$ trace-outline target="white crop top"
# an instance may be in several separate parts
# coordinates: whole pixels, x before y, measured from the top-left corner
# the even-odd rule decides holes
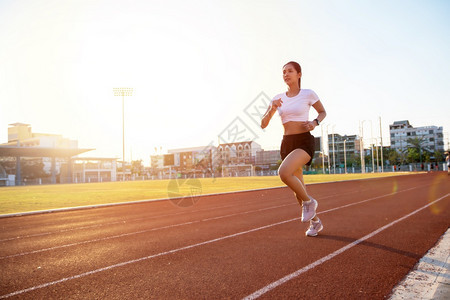
[[[309,113],[310,107],[318,101],[319,101],[319,97],[317,95],[313,90],[307,89],[301,89],[299,93],[295,97],[290,97],[286,96],[286,93],[278,94],[271,100],[271,105],[274,100],[282,99],[283,104],[277,109],[283,123],[284,124],[290,121],[309,121]]]

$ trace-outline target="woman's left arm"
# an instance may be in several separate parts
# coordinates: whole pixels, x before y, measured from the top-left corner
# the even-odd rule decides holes
[[[320,124],[326,116],[326,112],[323,105],[322,104],[320,100],[317,101],[317,102],[313,104],[314,109],[317,111],[318,115],[316,118],[319,122]],[[319,125],[315,122],[314,120],[315,125]]]
[[[312,105],[316,111],[317,111],[318,115],[316,118],[319,122],[320,124],[326,116],[326,112],[320,100],[319,100],[314,104]],[[303,125],[306,130],[311,131],[315,129],[319,124],[314,120],[312,121],[308,121],[303,123],[305,124]]]

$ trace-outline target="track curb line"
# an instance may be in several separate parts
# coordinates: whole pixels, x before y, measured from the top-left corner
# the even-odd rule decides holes
[[[450,229],[448,229],[440,238],[434,247],[429,250],[420,260],[402,281],[399,282],[392,292],[389,298],[390,300],[413,299],[447,299],[450,294]]]

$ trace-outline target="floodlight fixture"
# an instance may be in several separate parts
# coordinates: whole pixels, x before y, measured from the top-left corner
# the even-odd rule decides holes
[[[133,94],[133,88],[119,87],[121,88],[113,88],[114,97],[115,96],[122,96],[122,113],[123,127],[123,152],[122,171],[122,181],[126,180],[125,179],[125,137],[124,122],[125,124],[124,117],[124,97],[127,96],[132,96]]]
[[[132,96],[133,92],[133,88],[126,88],[122,87],[120,88],[113,88],[114,96]]]

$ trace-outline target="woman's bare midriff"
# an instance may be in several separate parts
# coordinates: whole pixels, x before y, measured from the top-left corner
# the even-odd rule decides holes
[[[306,122],[295,121],[291,121],[283,124],[284,130],[284,135],[290,135],[304,133],[309,131],[304,128]]]

